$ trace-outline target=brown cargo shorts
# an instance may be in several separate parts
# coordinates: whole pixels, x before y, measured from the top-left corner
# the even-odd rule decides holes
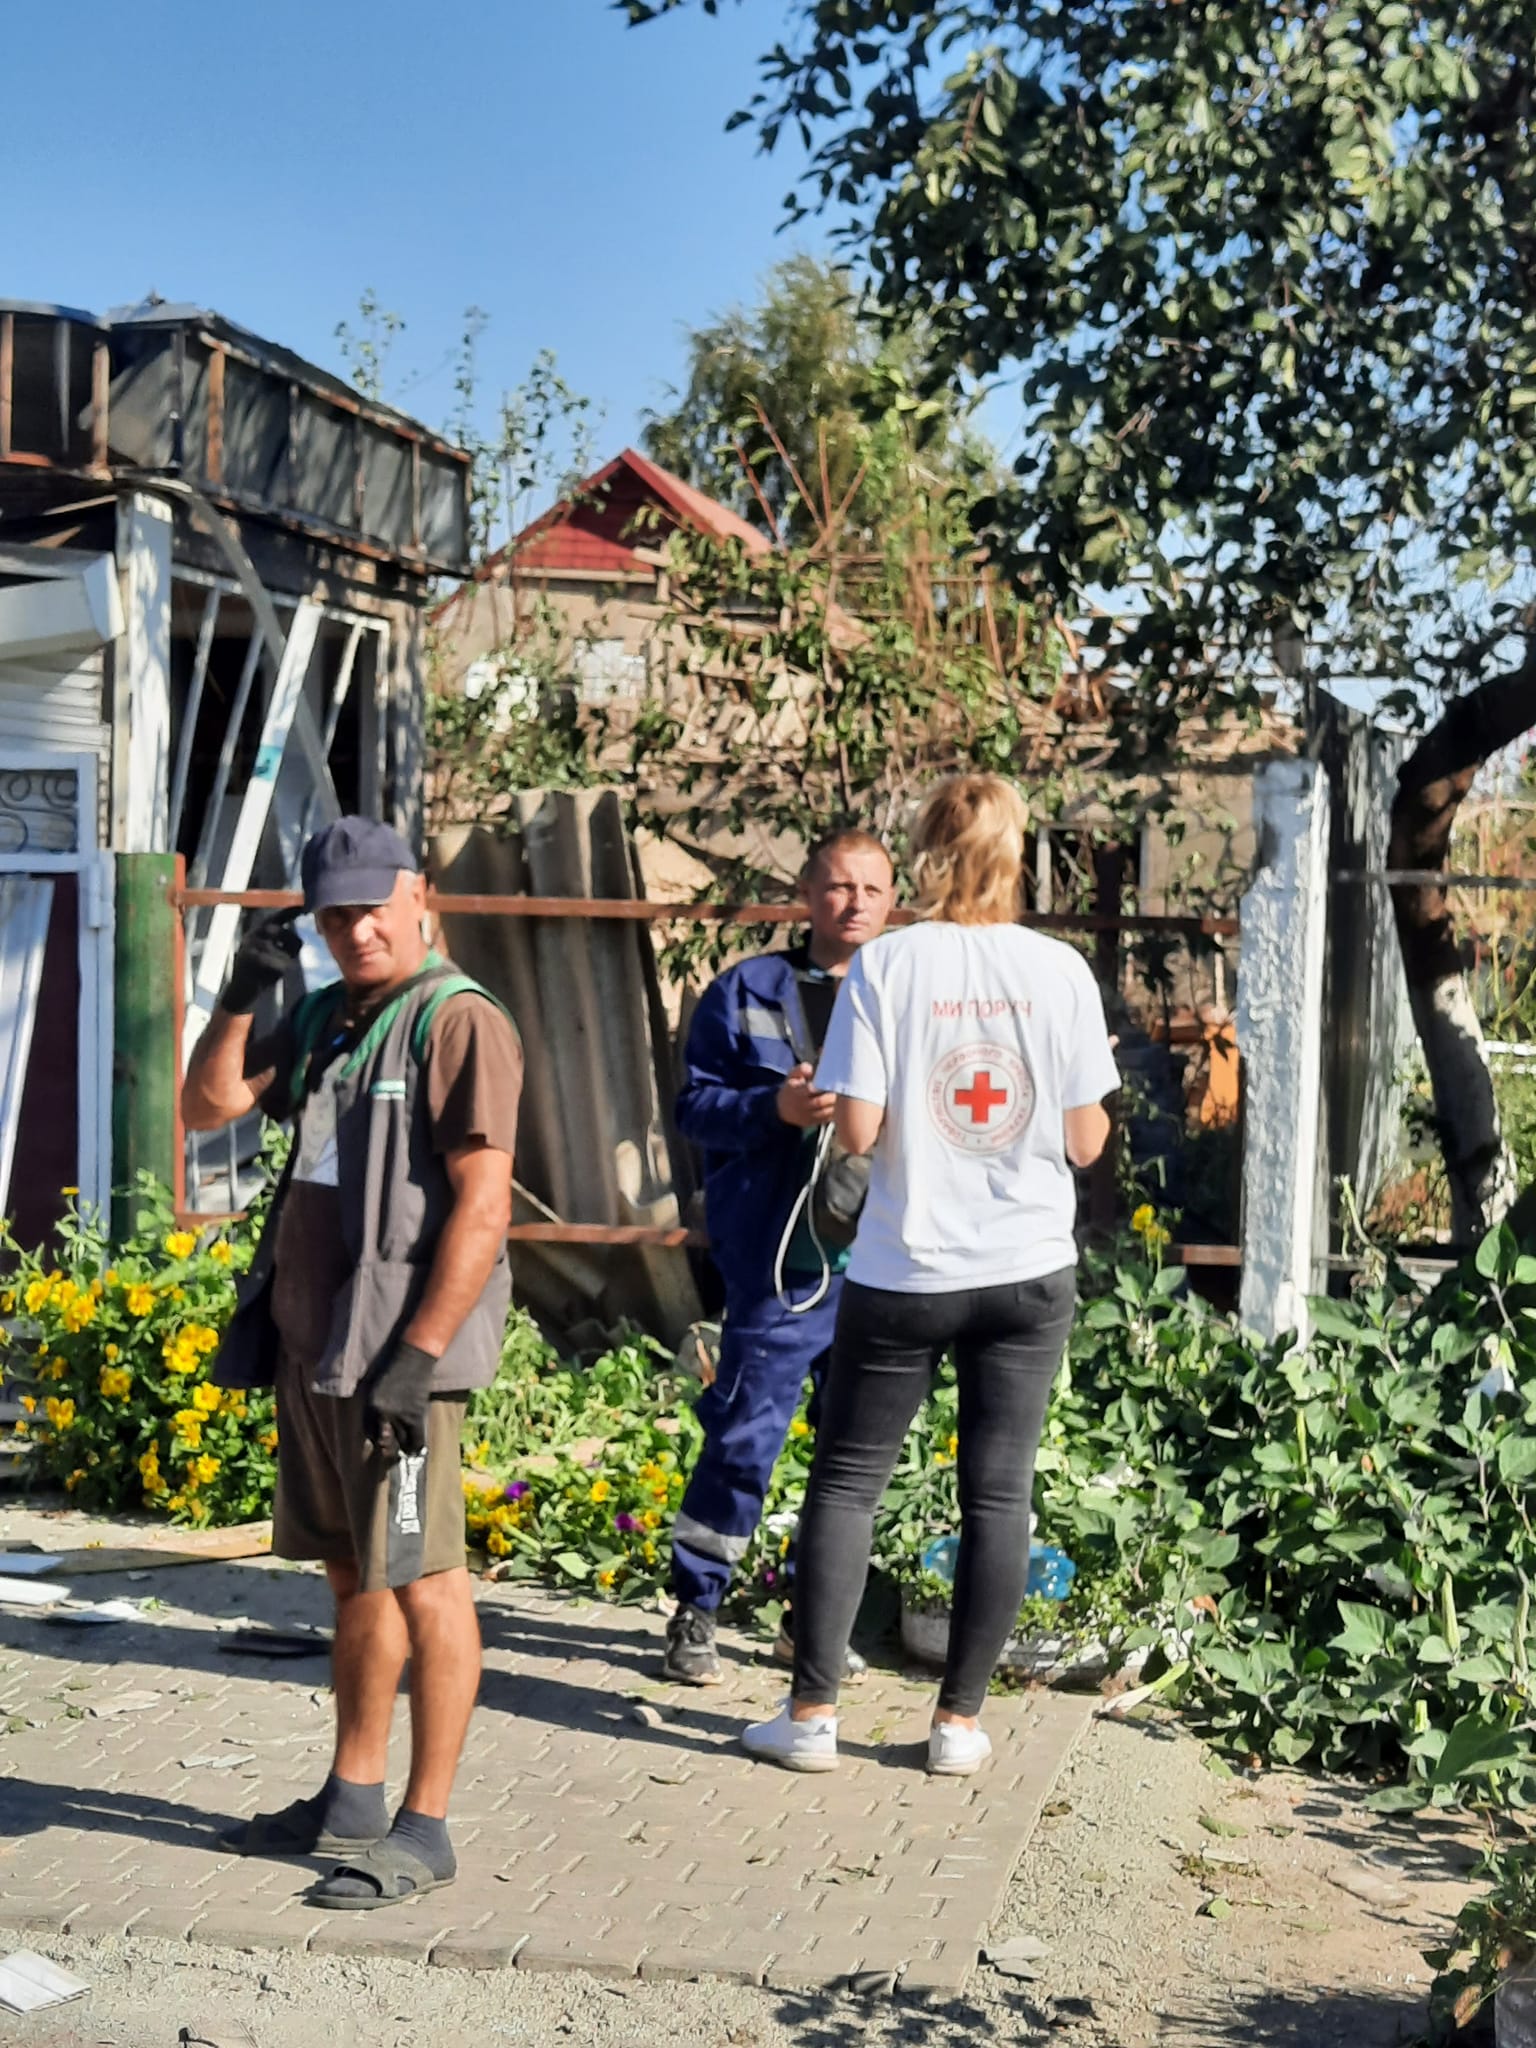
[[[275,1379],[278,1414],[277,1479],[273,1521],[273,1553],[283,1558],[357,1564],[362,1592],[399,1588],[424,1577],[466,1566],[465,1515],[459,1445],[468,1401],[462,1395],[434,1396],[429,1404],[426,1448],[420,1455],[386,1463],[371,1451],[364,1434],[364,1395],[330,1396],[313,1391],[309,1372],[283,1352]]]

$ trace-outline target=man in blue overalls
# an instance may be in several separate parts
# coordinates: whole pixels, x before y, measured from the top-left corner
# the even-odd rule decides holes
[[[716,1611],[757,1526],[772,1474],[808,1377],[819,1384],[831,1345],[846,1255],[825,1259],[809,1229],[802,1195],[812,1172],[822,1128],[831,1122],[835,1097],[814,1091],[814,1071],[841,979],[858,948],[883,932],[894,898],[891,858],[873,834],[851,829],[832,833],[812,848],[802,880],[810,918],[806,942],[792,949],[748,958],[726,971],[703,996],[689,1033],[676,1121],[703,1152],[706,1214],[713,1256],[725,1284],[726,1304],[717,1375],[696,1406],[706,1439],[680,1506],[673,1533],[672,1587],[679,1604],[669,1625],[664,1675],[673,1681],[712,1686],[724,1676],[715,1641]],[[775,1655],[793,1655],[788,1615]]]

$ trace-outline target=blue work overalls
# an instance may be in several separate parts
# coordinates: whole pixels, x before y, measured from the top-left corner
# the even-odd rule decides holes
[[[776,1255],[809,1168],[805,1133],[784,1123],[777,1112],[777,1093],[806,1046],[795,972],[805,955],[778,953],[745,960],[723,974],[703,996],[686,1044],[686,1077],[677,1102],[678,1126],[703,1151],[706,1216],[713,1254],[725,1284],[726,1306],[716,1379],[696,1405],[706,1438],[678,1511],[673,1534],[672,1588],[679,1600],[713,1612],[755,1532],[773,1472],[808,1377],[819,1387],[831,1345],[842,1281],[835,1273],[817,1305],[797,1315],[781,1300],[775,1278]],[[787,1299],[802,1302],[817,1292],[820,1275],[793,1271],[785,1276]]]

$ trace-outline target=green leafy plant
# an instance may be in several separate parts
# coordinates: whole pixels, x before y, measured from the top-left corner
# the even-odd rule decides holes
[[[1463,1906],[1447,1942],[1424,1952],[1425,1960],[1438,1972],[1431,1994],[1431,2019],[1436,2041],[1467,2028],[1497,1990],[1501,1980],[1510,1970],[1526,1968],[1536,1956],[1536,1844],[1528,1841],[1494,1846],[1482,1860],[1476,1875],[1492,1880],[1489,1891]]]

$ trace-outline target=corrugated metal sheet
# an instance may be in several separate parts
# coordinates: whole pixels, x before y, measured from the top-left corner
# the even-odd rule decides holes
[[[673,1057],[648,927],[638,923],[454,915],[443,919],[445,943],[453,958],[504,1001],[522,1032],[526,1063],[515,1178],[530,1198],[517,1220],[668,1226],[680,1223],[691,1191],[686,1150],[676,1142],[672,1119]],[[429,861],[434,882],[443,892],[613,898],[643,895],[638,868],[613,791],[535,792],[519,794],[505,831],[456,827],[434,840]],[[567,1326],[592,1317],[610,1326],[629,1316],[674,1343],[700,1311],[686,1253],[647,1247],[580,1250],[517,1245],[513,1267],[521,1292],[542,1313]]]

